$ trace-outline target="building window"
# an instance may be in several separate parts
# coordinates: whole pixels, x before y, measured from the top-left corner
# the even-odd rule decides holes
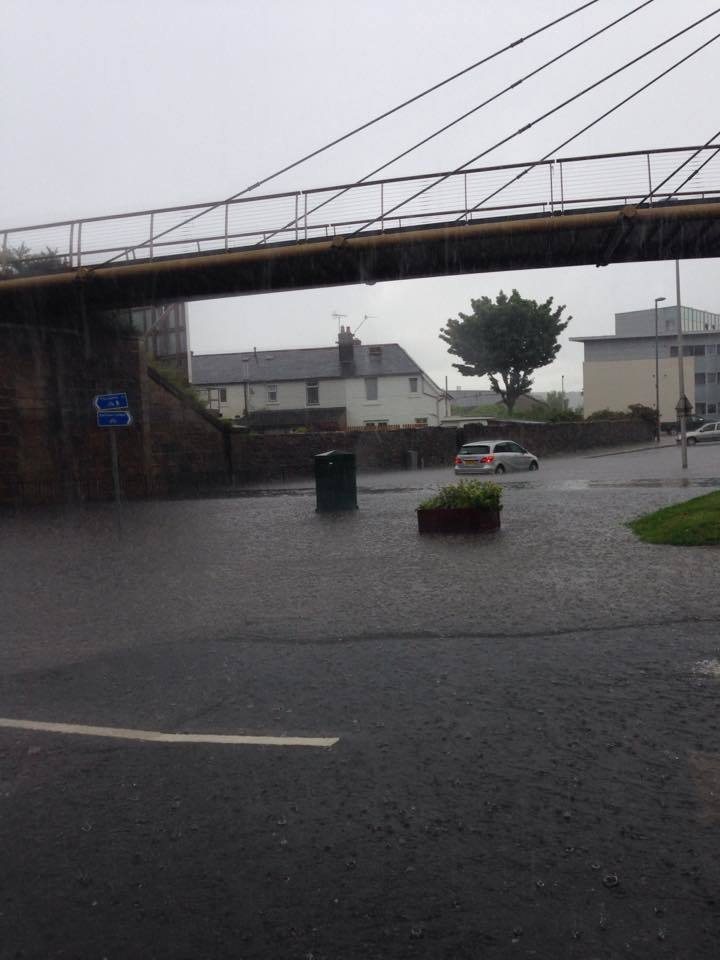
[[[388,424],[388,420],[370,420],[364,422],[366,427],[378,429],[387,429]]]
[[[706,374],[706,383],[710,384],[712,383],[716,383],[717,379],[717,375],[714,371]]]
[[[371,401],[376,401],[378,398],[378,377],[367,377],[365,380],[365,388],[366,400]]]
[[[220,403],[225,401],[226,397],[226,388],[221,388],[213,386],[206,388],[208,407],[212,410],[220,411]]]
[[[278,403],[277,384],[267,384],[267,403]]]
[[[706,346],[706,350],[707,354],[715,354],[716,352],[716,344],[709,344],[707,345]]]
[[[698,415],[704,415],[706,412],[706,404],[703,402],[697,402],[695,408],[695,413]]]
[[[697,386],[701,385],[705,385],[706,377],[705,373],[696,373],[694,379],[695,385]]]
[[[687,357],[690,356],[705,356],[705,349],[704,345],[697,346],[689,345],[683,345],[683,356]],[[674,346],[670,348],[670,357],[678,357],[678,346]]]
[[[306,403],[308,406],[313,405],[319,405],[319,385],[317,380],[310,381],[306,381]]]
[[[715,403],[708,403],[707,406],[707,413],[710,414],[716,414],[717,410],[717,404]]]
[[[418,393],[418,377],[409,377],[409,391],[412,393]]]
[[[425,418],[415,418],[415,424],[421,426],[427,426],[428,421],[427,417],[423,417]]]

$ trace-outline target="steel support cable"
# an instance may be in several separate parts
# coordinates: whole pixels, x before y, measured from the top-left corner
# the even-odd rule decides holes
[[[581,5],[517,39],[419,93],[333,140],[227,198],[211,205],[178,224],[150,237],[147,241],[124,248],[122,252],[98,266],[109,264],[135,250],[147,246],[171,232],[180,228],[214,210],[225,205],[266,184],[387,118],[479,67],[486,64],[528,40],[537,36],[599,2],[601,0],[587,0]]]
[[[680,164],[641,200],[638,205],[641,205],[654,197],[658,190],[679,173],[686,166],[700,154],[702,150],[708,149],[720,135],[720,130],[702,146],[696,149],[693,154]],[[713,159],[720,153],[720,146],[711,155],[690,174],[686,178],[683,182],[668,195],[667,200],[676,194],[706,166]]]
[[[356,181],[340,190],[332,196],[291,220],[263,238],[262,244],[266,244],[269,240],[291,228],[309,215],[321,209],[367,181],[392,165],[490,104],[583,46],[655,1],[656,0],[644,0],[639,5],[589,35],[494,94],[458,117],[443,126]]]
[[[578,131],[548,152],[534,164],[525,168],[522,172],[516,175],[471,208],[460,218],[455,222],[462,222],[466,215],[474,211],[524,176],[538,164],[546,161],[553,155],[643,92],[719,38],[720,33],[718,33],[667,68]],[[647,196],[638,203],[646,202]],[[720,11],[719,9],[709,16],[711,16]],[[682,168],[685,164],[681,164],[678,170]]]
[[[440,176],[432,183],[384,212],[383,216],[391,213],[432,189],[450,177],[459,174],[468,166],[519,136],[531,128],[629,68],[710,18],[720,13],[720,7],[657,44],[620,67],[612,71],[574,95],[544,113],[462,164],[453,170]],[[373,224],[380,218],[376,217],[367,221],[350,236],[354,236]],[[693,54],[699,52],[700,47]]]
[[[667,196],[670,198],[679,193],[685,185],[693,179],[710,162],[717,157],[720,152],[720,146],[714,150],[714,152],[701,164],[676,188]],[[713,138],[713,140],[720,136],[720,130]],[[708,147],[712,141],[705,145]]]

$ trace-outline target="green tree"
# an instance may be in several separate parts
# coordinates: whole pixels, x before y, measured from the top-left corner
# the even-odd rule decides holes
[[[486,296],[471,300],[472,313],[449,319],[440,333],[440,338],[449,345],[449,352],[463,361],[452,365],[464,376],[488,376],[493,389],[511,413],[518,398],[529,393],[532,386],[531,374],[537,369],[552,363],[559,350],[558,337],[573,317],[561,320],[565,305],[553,309],[553,297],[540,304],[535,301],[522,298],[516,289],[509,298],[502,290],[494,302]]]
[[[56,249],[49,247],[35,255],[25,244],[21,244],[17,247],[9,248],[0,252],[0,278],[11,278],[29,276],[35,276],[61,272],[69,269],[66,258],[59,255]]]
[[[551,412],[561,412],[567,410],[569,405],[567,398],[561,391],[549,391],[546,395],[545,403]]]

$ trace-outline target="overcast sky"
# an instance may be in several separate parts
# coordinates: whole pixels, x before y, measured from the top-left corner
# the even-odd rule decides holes
[[[0,227],[221,199],[232,194],[446,76],[580,4],[580,0],[344,0],[63,0],[3,0],[0,39],[0,128],[3,134]],[[675,297],[673,263],[662,263],[484,274],[264,295],[192,304],[192,349],[198,353],[330,344],[338,331],[332,312],[343,313],[364,342],[399,342],[436,381],[469,387],[482,382],[459,377],[437,333],[448,317],[469,309],[470,298],[517,288],[523,296],[543,300],[552,295],[573,317],[566,336],[612,333],[614,312],[649,307],[657,296]],[[453,168],[617,66],[716,7],[714,0],[655,0],[646,9],[390,169],[388,176]],[[269,185],[268,192],[352,181],[640,1],[600,0],[593,7]],[[563,151],[563,156],[705,143],[720,126],[715,103],[719,77],[720,40]],[[526,161],[539,156],[720,29],[719,15],[491,155],[484,163]],[[716,261],[685,261],[682,270],[684,304],[720,312]],[[573,389],[582,388],[582,348],[564,339],[557,362],[536,374],[536,389]]]

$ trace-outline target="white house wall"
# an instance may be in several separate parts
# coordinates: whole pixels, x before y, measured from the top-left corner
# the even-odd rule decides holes
[[[424,417],[430,425],[438,425],[440,410],[440,394],[422,375],[417,374],[418,388],[416,393],[410,392],[410,376],[378,376],[378,401],[367,401],[365,379],[360,377],[319,380],[319,408],[347,408],[347,426],[362,426],[371,421],[387,421],[389,425],[413,424]],[[312,409],[316,406],[307,407],[306,381],[282,381],[277,383],[277,402],[268,402],[267,383],[250,383],[247,389],[248,412],[258,411]],[[241,417],[245,410],[245,388],[243,384],[229,384],[224,387],[227,399],[219,402],[219,411],[224,418]],[[213,387],[213,397],[218,395]],[[204,393],[207,388],[199,387]]]
[[[416,420],[426,418],[429,425],[438,425],[439,415],[445,412],[439,409],[440,393],[428,384],[426,379],[418,374],[418,390],[415,394],[410,391],[410,378],[406,376],[392,376],[378,377],[378,401],[370,401],[366,399],[365,379],[361,378],[347,379],[347,414],[348,426],[362,426],[369,421],[387,420],[389,425],[414,424]]]

